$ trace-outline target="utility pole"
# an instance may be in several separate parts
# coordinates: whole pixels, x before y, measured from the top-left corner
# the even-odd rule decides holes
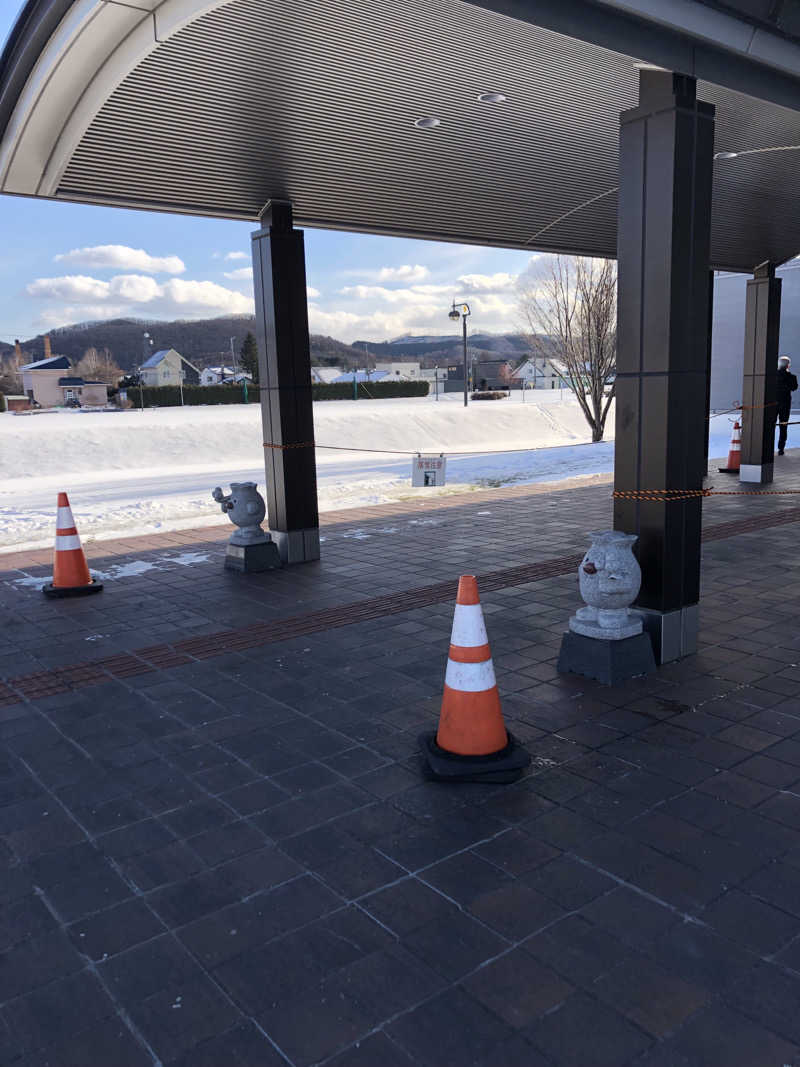
[[[232,366],[232,371],[234,379],[235,379],[237,371],[236,357],[235,353],[234,346],[235,337],[230,337],[230,346]]]

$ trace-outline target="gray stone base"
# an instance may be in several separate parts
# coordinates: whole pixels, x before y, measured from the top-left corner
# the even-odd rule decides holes
[[[637,608],[642,618],[645,631],[651,638],[657,664],[664,664],[697,652],[699,621],[699,605],[695,604],[669,612],[662,612],[651,609]]]
[[[319,527],[287,531],[272,530],[271,535],[278,548],[283,563],[289,565],[320,560],[320,552]]]
[[[656,667],[652,644],[649,636],[643,633],[621,640],[606,640],[588,637],[568,631],[563,636],[557,668],[560,673],[572,673],[595,679],[605,685],[614,685],[633,677],[654,672]]]
[[[244,546],[228,544],[225,559],[225,568],[242,573],[255,573],[280,568],[282,564],[277,545],[271,541],[262,541],[264,542]]]
[[[761,485],[773,483],[774,473],[774,463],[754,464],[746,464],[742,463],[740,466],[740,482],[747,484],[756,484]]]

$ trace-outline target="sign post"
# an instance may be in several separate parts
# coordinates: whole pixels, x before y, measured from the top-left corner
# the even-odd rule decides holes
[[[418,453],[412,460],[412,487],[443,486],[446,482],[446,459],[441,453],[437,456],[424,456]]]

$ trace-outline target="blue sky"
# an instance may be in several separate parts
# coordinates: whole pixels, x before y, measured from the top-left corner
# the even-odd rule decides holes
[[[207,317],[252,311],[249,224],[0,196],[0,340],[23,338],[72,322],[125,316],[160,319]],[[526,269],[532,257],[527,253],[342,233],[306,230],[310,330],[346,340],[383,340],[407,333],[453,333],[447,312],[453,299],[468,299],[472,310],[471,329],[499,332],[518,328],[514,289],[517,276]],[[17,0],[0,0],[0,40],[4,40],[16,14]]]

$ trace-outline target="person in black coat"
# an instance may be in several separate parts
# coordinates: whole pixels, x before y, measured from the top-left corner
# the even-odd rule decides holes
[[[787,438],[787,423],[790,417],[791,405],[791,393],[798,389],[798,381],[796,376],[790,372],[791,361],[788,356],[780,356],[778,362],[776,395],[777,417],[779,424],[778,454],[783,456]]]

